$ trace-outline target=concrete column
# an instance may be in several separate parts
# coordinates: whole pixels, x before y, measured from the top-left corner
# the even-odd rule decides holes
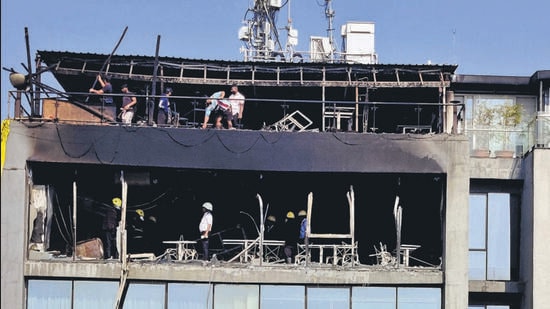
[[[522,255],[520,259],[522,261],[520,273],[521,281],[525,282],[524,302],[521,308],[546,308],[550,302],[550,275],[550,248],[547,243],[550,238],[550,228],[548,224],[550,220],[550,178],[550,149],[534,149],[531,155],[532,161],[526,158],[531,165],[525,169],[533,173],[526,175],[522,203],[522,211],[521,234],[520,242]]]
[[[6,146],[6,157],[2,173],[1,190],[1,275],[1,308],[25,308],[24,264],[27,244],[27,240],[29,236],[27,227],[28,191],[26,161],[30,154],[32,139],[23,125],[12,120]],[[10,138],[10,134],[18,137],[16,139]],[[29,136],[25,141],[24,136]]]
[[[443,269],[445,278],[444,289],[444,308],[449,309],[463,309],[468,307],[468,260],[469,238],[468,240],[469,195],[468,144],[466,143],[450,143],[449,153],[452,157],[449,161],[447,180],[446,205],[444,221],[443,258]]]
[[[447,105],[445,109],[445,111],[444,132],[450,134],[452,131],[454,119],[453,108],[452,106]],[[444,97],[445,99],[444,103],[446,104],[450,103],[455,100],[454,99],[454,92],[450,90],[447,90]]]

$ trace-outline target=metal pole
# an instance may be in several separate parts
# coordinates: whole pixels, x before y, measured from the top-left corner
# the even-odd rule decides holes
[[[355,246],[355,215],[354,217],[355,210],[354,212],[355,206],[355,200],[353,186],[352,184],[348,193],[349,212],[350,218],[349,226],[350,224],[351,244],[351,263],[352,267],[355,266],[356,247]]]
[[[126,228],[125,230],[126,222],[126,217],[127,195],[127,183],[124,178],[124,173],[122,170],[120,178],[122,187],[122,192],[121,197],[122,201],[121,210],[121,220],[119,224],[119,229],[121,233],[120,239],[121,245],[121,251],[119,256],[122,260],[120,277],[119,288],[117,292],[117,296],[114,308],[117,309],[123,308],[124,303],[127,290],[128,262],[127,264]]]
[[[154,68],[152,84],[152,101],[148,102],[147,101],[148,111],[148,125],[153,125],[154,109],[154,102],[156,94],[156,86],[157,74],[159,63],[159,59],[158,61],[159,54],[160,40],[161,36],[159,34],[157,37],[156,50],[155,55]]]
[[[313,202],[313,192],[308,193],[307,207],[307,211],[306,215],[307,219],[306,226],[305,247],[306,253],[305,264],[306,268],[309,264],[310,255],[309,244],[309,239],[311,232],[311,217]],[[322,260],[318,262],[322,263]]]
[[[35,116],[36,114],[36,110],[34,98],[34,87],[32,81],[31,83],[32,75],[32,70],[30,52],[29,36],[27,27],[26,26],[24,30],[25,32],[26,49],[27,55],[27,71],[28,69],[27,82],[29,83],[30,91],[30,99],[31,105],[30,103],[31,112],[30,110],[31,117]]]
[[[76,251],[77,225],[77,216],[76,212],[77,206],[77,186],[76,181],[77,180],[73,181],[73,261],[76,260]]]
[[[259,246],[260,260],[260,266],[262,266],[262,263],[264,258],[263,251],[264,231],[264,223],[263,206],[263,202],[261,197],[258,193],[256,196],[259,202],[260,212],[260,233],[259,238],[260,236],[259,242],[260,242]]]
[[[397,266],[400,267],[400,258],[401,236],[401,224],[402,212],[401,207],[399,204],[399,196],[396,196],[395,202],[394,205],[394,216],[396,228],[396,252]]]
[[[115,53],[123,39],[128,28],[128,26],[126,26],[119,40],[112,51],[109,55],[105,62],[103,64],[101,68],[98,73],[99,75],[103,71],[110,62],[111,59],[114,53]],[[95,78],[91,88],[95,88],[97,82],[97,78]],[[89,99],[89,97],[87,97],[85,101],[85,103],[87,103]]]

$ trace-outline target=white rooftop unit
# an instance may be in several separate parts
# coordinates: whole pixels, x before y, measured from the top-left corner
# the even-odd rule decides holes
[[[275,8],[281,8],[282,6],[282,0],[269,0],[268,3],[269,6]]]
[[[310,60],[313,62],[324,62],[328,61],[331,57],[333,50],[328,37],[312,36],[310,38]]]
[[[373,22],[349,22],[341,27],[341,33],[344,44],[343,57],[346,62],[351,63],[373,64],[377,63],[377,56],[375,52],[375,26]]]

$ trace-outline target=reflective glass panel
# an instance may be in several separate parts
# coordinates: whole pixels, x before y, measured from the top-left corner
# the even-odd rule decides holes
[[[396,288],[392,287],[352,287],[352,308],[354,309],[358,308],[365,309],[396,309]]]
[[[483,251],[469,251],[469,280],[485,280],[486,276],[486,253]]]
[[[108,308],[114,308],[115,306],[119,283],[115,281],[74,281],[74,309],[85,309]]]
[[[168,304],[168,309],[208,309],[212,308],[212,292],[213,286],[208,284],[191,284],[169,283],[168,286],[168,296],[167,300]]]
[[[398,288],[398,309],[441,309],[441,289],[437,288]]]
[[[166,285],[162,284],[129,283],[128,289],[124,303],[124,308],[139,309],[160,308],[164,308],[165,290],[165,286]]]
[[[71,309],[71,304],[72,286],[71,281],[45,280],[28,280],[28,300],[27,309],[62,309],[64,308]]]
[[[487,196],[484,194],[470,194],[469,203],[469,249],[485,249],[486,247],[485,243],[486,235],[486,206]]]
[[[260,292],[260,308],[265,309],[277,309],[281,308],[288,309],[301,309],[305,308],[305,286],[295,286],[273,285],[262,285]]]
[[[487,260],[487,280],[510,280],[510,249],[510,196],[506,193],[490,193],[488,196],[488,237]]]
[[[349,309],[350,299],[350,290],[347,288],[318,288],[312,287],[307,289],[307,308],[312,308],[321,309],[325,308],[330,309]]]
[[[215,285],[214,300],[214,308],[219,309],[257,309],[259,306],[259,286],[255,285]]]

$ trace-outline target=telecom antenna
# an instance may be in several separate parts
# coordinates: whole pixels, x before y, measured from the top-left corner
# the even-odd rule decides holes
[[[325,18],[326,16],[328,22],[327,35],[328,36],[330,45],[332,50],[330,52],[330,60],[333,61],[334,59],[334,53],[336,50],[334,40],[334,33],[333,20],[335,15],[335,11],[332,8],[332,0],[325,0]]]
[[[293,30],[289,10],[288,23],[285,28],[288,34],[286,43],[284,47],[282,46],[279,31],[277,28],[277,16],[284,5],[290,6],[288,0],[283,4],[283,0],[254,0],[252,6],[247,9],[243,23],[244,24],[239,30],[238,37],[243,42],[243,46],[240,51],[244,54],[244,61],[290,61],[293,54],[294,45],[297,45],[297,32],[294,28]]]

